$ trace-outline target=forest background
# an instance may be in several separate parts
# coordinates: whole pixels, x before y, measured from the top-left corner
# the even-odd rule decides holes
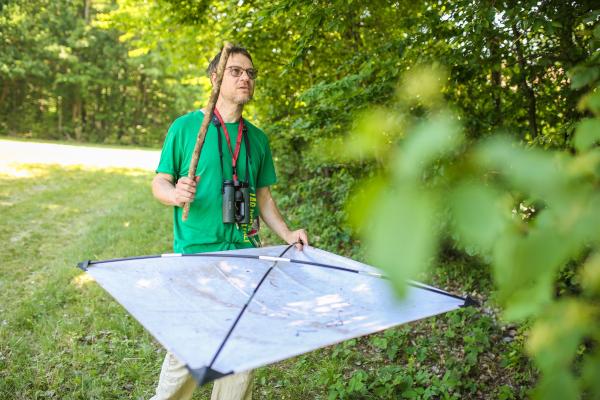
[[[599,299],[600,290],[599,217],[600,55],[600,14],[593,1],[323,1],[211,1],[205,0],[117,1],[16,0],[0,2],[0,134],[20,138],[159,147],[171,120],[206,103],[210,87],[204,68],[226,39],[249,48],[259,72],[256,95],[245,115],[268,133],[280,181],[273,190],[291,225],[309,227],[313,245],[369,261],[388,270],[401,294],[406,277],[421,277],[455,291],[475,296],[484,306],[478,311],[464,310],[447,317],[331,349],[324,356],[340,362],[317,375],[302,396],[340,398],[572,398],[600,396]],[[282,366],[292,381],[325,361],[315,355]],[[266,372],[258,385],[270,395],[284,397]],[[7,392],[27,387],[5,379]]]

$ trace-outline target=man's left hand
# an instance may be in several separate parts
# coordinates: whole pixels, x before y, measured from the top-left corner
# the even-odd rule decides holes
[[[306,231],[303,229],[297,229],[299,230],[292,231],[288,234],[286,240],[288,244],[291,244],[296,243],[296,248],[301,251],[303,250],[303,246],[305,245],[309,245],[309,244]]]

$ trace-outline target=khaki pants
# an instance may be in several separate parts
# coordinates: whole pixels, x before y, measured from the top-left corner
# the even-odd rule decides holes
[[[156,393],[150,400],[187,400],[191,399],[197,384],[185,366],[172,353],[168,352],[165,357],[162,367]],[[228,376],[215,381],[211,397],[211,400],[252,400],[252,394],[253,373],[250,371]]]

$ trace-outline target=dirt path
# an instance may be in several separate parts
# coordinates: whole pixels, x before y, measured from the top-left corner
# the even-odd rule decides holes
[[[161,152],[154,150],[120,149],[47,143],[19,141],[0,139],[0,172],[7,172],[14,168],[14,164],[31,163],[66,165],[80,165],[88,167],[103,168],[115,167],[124,168],[137,168],[147,170],[153,170],[157,167]]]

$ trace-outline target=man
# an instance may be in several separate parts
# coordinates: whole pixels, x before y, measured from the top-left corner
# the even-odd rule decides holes
[[[195,179],[187,178],[189,166],[200,125],[204,117],[204,110],[194,111],[176,119],[169,130],[162,149],[161,159],[152,183],[153,195],[163,204],[174,207],[174,251],[184,253],[217,251],[253,247],[257,246],[257,223],[259,214],[265,223],[288,244],[296,243],[299,249],[308,242],[305,230],[290,230],[284,221],[268,188],[277,181],[267,137],[261,130],[242,118],[243,106],[252,99],[257,71],[247,50],[241,47],[234,46],[231,51],[226,66],[215,110],[215,118],[207,131]],[[159,382],[154,399],[191,399],[196,384],[185,368],[172,354],[168,353],[163,364]],[[251,399],[252,373],[243,373],[224,378],[215,382],[211,399]],[[228,217],[230,222],[224,222],[223,199],[226,185],[229,189],[247,187],[245,207],[238,202]],[[220,52],[210,63],[207,71],[213,85],[216,81],[216,70],[220,56]],[[187,221],[182,221],[182,208],[185,203],[191,203]]]

